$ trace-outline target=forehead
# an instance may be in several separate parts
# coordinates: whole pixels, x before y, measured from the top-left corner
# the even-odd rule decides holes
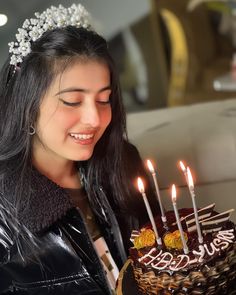
[[[59,90],[65,87],[76,87],[74,86],[80,87],[91,88],[91,89],[99,87],[105,87],[110,85],[110,71],[108,66],[105,62],[101,61],[93,60],[76,60],[78,61],[69,63],[64,69],[64,70],[57,74],[53,82],[52,83],[50,88],[59,89]]]
[[[58,67],[58,73],[56,74],[54,79],[45,94],[42,98],[42,101],[50,97],[54,97],[57,93],[62,91],[68,88],[78,88],[87,90],[92,92],[96,92],[105,87],[111,87],[110,71],[108,66],[105,62],[101,61],[93,60],[78,60],[78,59],[66,64],[62,65],[57,65],[60,66],[60,70]]]
[[[111,85],[110,72],[109,68],[106,63],[98,61],[88,61],[86,62],[78,62],[68,65],[65,70],[58,73],[43,97],[41,99],[41,108],[45,107],[46,109],[49,105],[53,105],[58,102],[58,98],[63,97],[67,97],[73,95],[77,95],[80,93],[96,95],[103,92],[107,89],[107,91],[111,91]]]

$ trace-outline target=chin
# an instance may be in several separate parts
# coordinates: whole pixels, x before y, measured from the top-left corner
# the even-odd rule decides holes
[[[71,158],[75,161],[84,161],[88,160],[92,157],[93,153],[93,151],[85,153],[80,153],[79,155],[75,155]]]

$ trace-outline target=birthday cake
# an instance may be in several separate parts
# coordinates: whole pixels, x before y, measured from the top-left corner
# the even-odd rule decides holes
[[[163,294],[235,294],[236,289],[233,285],[236,279],[236,249],[235,224],[229,220],[232,209],[222,213],[218,213],[214,211],[214,204],[201,209],[197,211],[203,240],[200,244],[196,227],[196,223],[194,217],[193,209],[180,209],[179,213],[185,240],[188,249],[184,251],[182,242],[176,222],[176,217],[173,211],[166,212],[166,222],[164,227],[161,217],[156,217],[155,222],[160,239],[161,238],[162,244],[157,244],[155,235],[150,224],[137,231],[132,232],[131,240],[134,245],[130,250],[130,257],[136,282],[141,293],[148,295]]]

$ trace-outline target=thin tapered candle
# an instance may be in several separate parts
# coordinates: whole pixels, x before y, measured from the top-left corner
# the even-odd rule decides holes
[[[179,163],[180,167],[184,174],[187,184],[188,184],[188,181],[187,170],[183,162],[181,161],[179,161]]]
[[[153,179],[156,192],[156,193],[158,200],[161,212],[161,217],[163,222],[165,223],[167,220],[165,215],[165,211],[163,206],[160,194],[160,192],[156,176],[156,173],[150,160],[147,160],[147,165],[152,175]]]
[[[194,212],[195,219],[199,243],[202,243],[203,241],[203,239],[200,227],[198,215],[198,212],[195,199],[194,185],[190,169],[187,166],[187,170],[188,184],[189,190],[192,200]]]
[[[183,249],[185,254],[188,254],[189,252],[186,241],[184,237],[184,234],[180,220],[178,211],[177,207],[176,198],[176,188],[174,184],[172,186],[172,202],[176,219],[177,224],[180,234],[181,240],[183,245]]]
[[[143,183],[140,177],[138,177],[137,183],[138,181],[138,186],[139,190],[142,195],[146,208],[148,215],[152,225],[153,230],[156,236],[157,243],[160,245],[162,245],[162,242],[160,237],[159,236],[154,219],[149,203],[146,195],[145,192]]]

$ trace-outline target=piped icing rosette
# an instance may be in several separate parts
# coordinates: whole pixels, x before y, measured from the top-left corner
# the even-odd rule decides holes
[[[183,249],[183,244],[181,240],[181,236],[179,230],[175,230],[174,232],[168,232],[164,235],[163,239],[165,246],[169,249],[175,249],[179,250]],[[186,242],[188,241],[188,237],[186,233],[184,231],[184,238]]]
[[[133,242],[136,249],[140,249],[145,247],[154,246],[155,242],[155,233],[150,229],[143,229],[137,237],[135,237]]]

